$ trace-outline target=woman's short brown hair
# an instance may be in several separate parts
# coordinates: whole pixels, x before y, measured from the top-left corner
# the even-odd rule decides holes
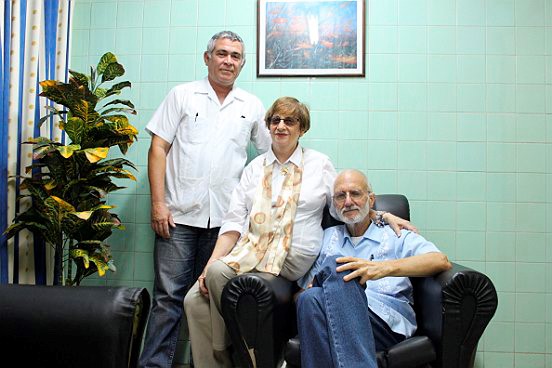
[[[310,113],[308,107],[295,98],[285,96],[287,97],[281,97],[276,100],[267,111],[265,115],[265,121],[266,125],[270,130],[270,119],[274,116],[280,114],[287,117],[294,117],[298,119],[300,124],[300,129],[303,133],[308,131],[310,128]]]

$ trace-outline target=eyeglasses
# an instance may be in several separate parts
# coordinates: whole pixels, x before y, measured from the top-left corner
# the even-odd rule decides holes
[[[274,116],[269,119],[271,125],[279,125],[282,120],[286,126],[291,127],[295,125],[299,122],[299,119],[292,117],[288,117],[284,118],[279,116]]]
[[[333,198],[335,202],[340,203],[346,202],[345,201],[348,194],[353,201],[357,201],[363,198],[366,192],[354,190],[353,191],[347,192],[339,192],[334,194]]]

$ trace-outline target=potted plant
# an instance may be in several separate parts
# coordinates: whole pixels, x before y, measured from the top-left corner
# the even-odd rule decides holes
[[[117,83],[112,82],[126,71],[113,53],[105,53],[95,68],[91,66],[89,76],[72,70],[68,83],[48,79],[39,83],[42,88],[40,95],[60,105],[63,109],[47,106],[48,114],[40,119],[40,125],[50,119],[59,119],[59,125],[71,142],[66,145],[41,136],[23,143],[33,145],[33,163],[28,167],[20,185],[23,193],[18,200],[23,201],[31,200],[31,207],[15,216],[13,224],[6,229],[7,236],[12,237],[22,229],[28,229],[54,248],[54,284],[79,285],[82,279],[97,272],[102,277],[107,270],[115,270],[109,246],[105,241],[111,234],[113,229],[124,229],[118,215],[109,211],[114,207],[105,203],[108,193],[121,188],[113,182],[113,178],[135,179],[128,167],[135,169],[133,163],[124,158],[107,158],[111,147],[118,146],[123,156],[137,137],[137,129],[129,123],[127,114],[136,114],[133,104],[128,100],[112,98],[131,86],[129,81]]]

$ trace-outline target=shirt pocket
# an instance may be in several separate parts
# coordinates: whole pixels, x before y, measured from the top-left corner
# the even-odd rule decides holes
[[[189,117],[186,122],[185,129],[182,130],[183,138],[184,141],[194,144],[199,144],[204,143],[208,140],[211,133],[210,129],[210,125],[208,120],[204,118],[199,116]]]
[[[229,124],[227,124],[227,129],[225,129],[228,135],[234,143],[240,147],[246,147],[250,140],[251,132],[253,121],[249,120],[245,118],[237,118],[229,121]]]

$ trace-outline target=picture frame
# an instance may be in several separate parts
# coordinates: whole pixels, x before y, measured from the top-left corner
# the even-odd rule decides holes
[[[257,17],[257,77],[306,76],[310,77],[335,76],[365,77],[365,0],[258,0]]]

